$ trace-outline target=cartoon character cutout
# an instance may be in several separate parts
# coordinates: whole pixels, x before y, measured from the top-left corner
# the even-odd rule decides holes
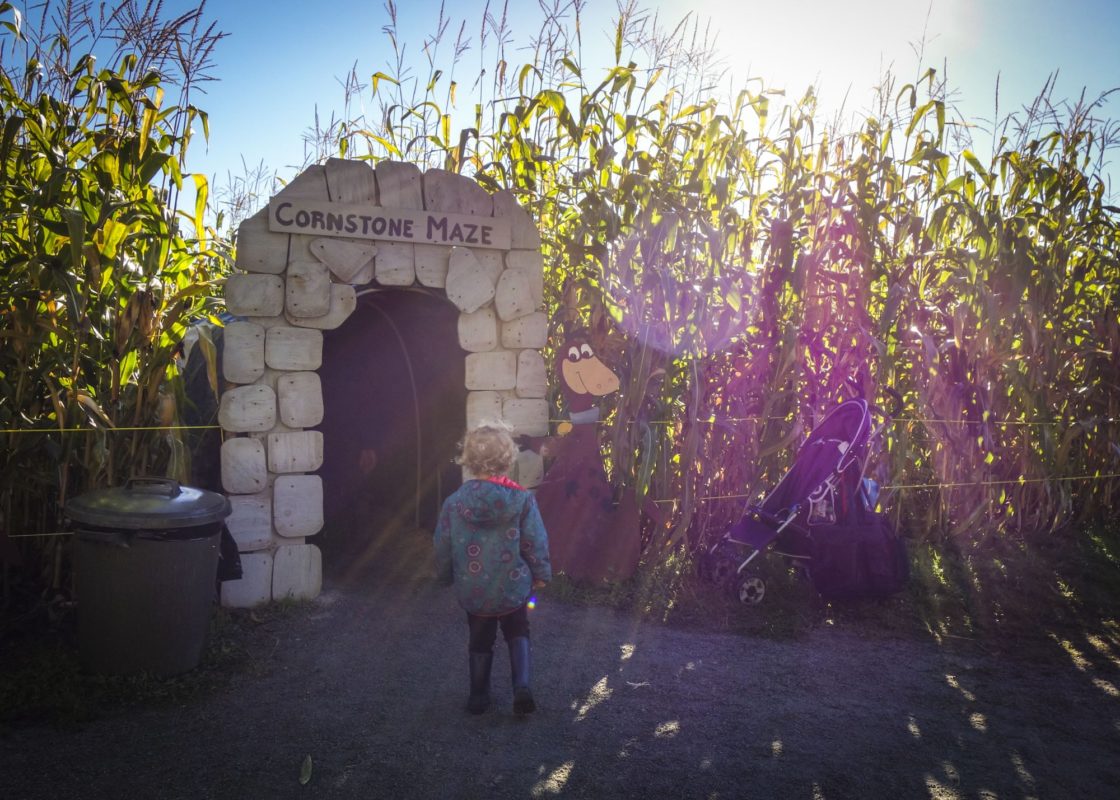
[[[568,405],[570,421],[559,424],[556,436],[542,442],[541,453],[553,459],[536,491],[537,502],[549,533],[551,557],[555,568],[577,581],[624,580],[632,575],[637,566],[640,553],[640,516],[633,490],[628,488],[617,493],[607,479],[600,450],[597,426],[599,414],[598,400],[620,390],[619,376],[599,358],[585,332],[577,331],[569,335],[557,354],[556,373]]]
[[[620,387],[619,377],[598,358],[584,334],[578,333],[569,337],[560,355],[558,372],[561,377],[563,390],[572,411],[580,412],[593,407],[594,398],[603,397],[618,391]]]

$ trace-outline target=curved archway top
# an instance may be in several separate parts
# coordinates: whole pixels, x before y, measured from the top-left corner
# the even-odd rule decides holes
[[[442,290],[417,285],[404,287],[372,285],[356,288],[356,296],[360,305],[362,298],[396,292],[405,292],[424,295],[436,301],[454,306],[454,304]]]
[[[246,579],[223,583],[223,605],[248,606],[270,599],[316,596],[321,584],[321,556],[307,540],[323,526],[322,456],[322,432],[312,429],[323,421],[322,332],[339,327],[358,308],[358,295],[389,289],[421,291],[443,297],[458,309],[458,343],[465,353],[466,407],[461,411],[464,429],[484,419],[503,418],[519,433],[536,436],[548,434],[546,371],[540,352],[547,338],[540,236],[532,219],[508,191],[491,194],[469,178],[435,168],[424,173],[413,164],[332,159],[302,172],[238,229],[236,267],[225,287],[227,310],[239,319],[226,327],[222,376],[231,386],[222,394],[219,419],[227,438],[222,447],[222,482],[235,510],[227,523],[243,554]],[[526,451],[518,462],[517,480],[535,486],[544,470],[538,455]]]

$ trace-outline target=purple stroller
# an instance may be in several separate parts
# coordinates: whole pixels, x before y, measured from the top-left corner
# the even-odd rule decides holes
[[[867,402],[859,398],[840,403],[809,433],[789,470],[761,504],[749,506],[743,515],[700,559],[701,575],[727,588],[740,602],[753,605],[761,602],[766,592],[766,581],[752,565],[768,548],[810,581],[822,599],[831,600],[865,597],[884,597],[900,590],[908,578],[908,561],[902,544],[886,516],[874,511],[878,488],[863,476],[871,430],[871,420]]]

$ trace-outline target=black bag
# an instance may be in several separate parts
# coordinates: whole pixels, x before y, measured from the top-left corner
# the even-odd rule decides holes
[[[217,570],[217,578],[219,582],[238,580],[243,577],[243,570],[237,544],[225,524],[223,523],[219,543],[219,558]]]
[[[834,600],[887,597],[901,590],[909,578],[909,562],[903,542],[898,536],[886,515],[866,512],[859,521],[851,524],[825,524],[812,526],[813,556],[810,573],[815,589],[825,600]]]

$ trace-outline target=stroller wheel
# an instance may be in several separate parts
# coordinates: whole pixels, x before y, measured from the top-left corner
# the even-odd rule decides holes
[[[713,559],[708,566],[708,579],[716,585],[729,587],[733,584],[740,562],[726,555],[722,555]]]
[[[766,590],[765,580],[754,574],[745,574],[738,577],[734,584],[734,593],[740,603],[747,605],[757,605],[763,600]]]

